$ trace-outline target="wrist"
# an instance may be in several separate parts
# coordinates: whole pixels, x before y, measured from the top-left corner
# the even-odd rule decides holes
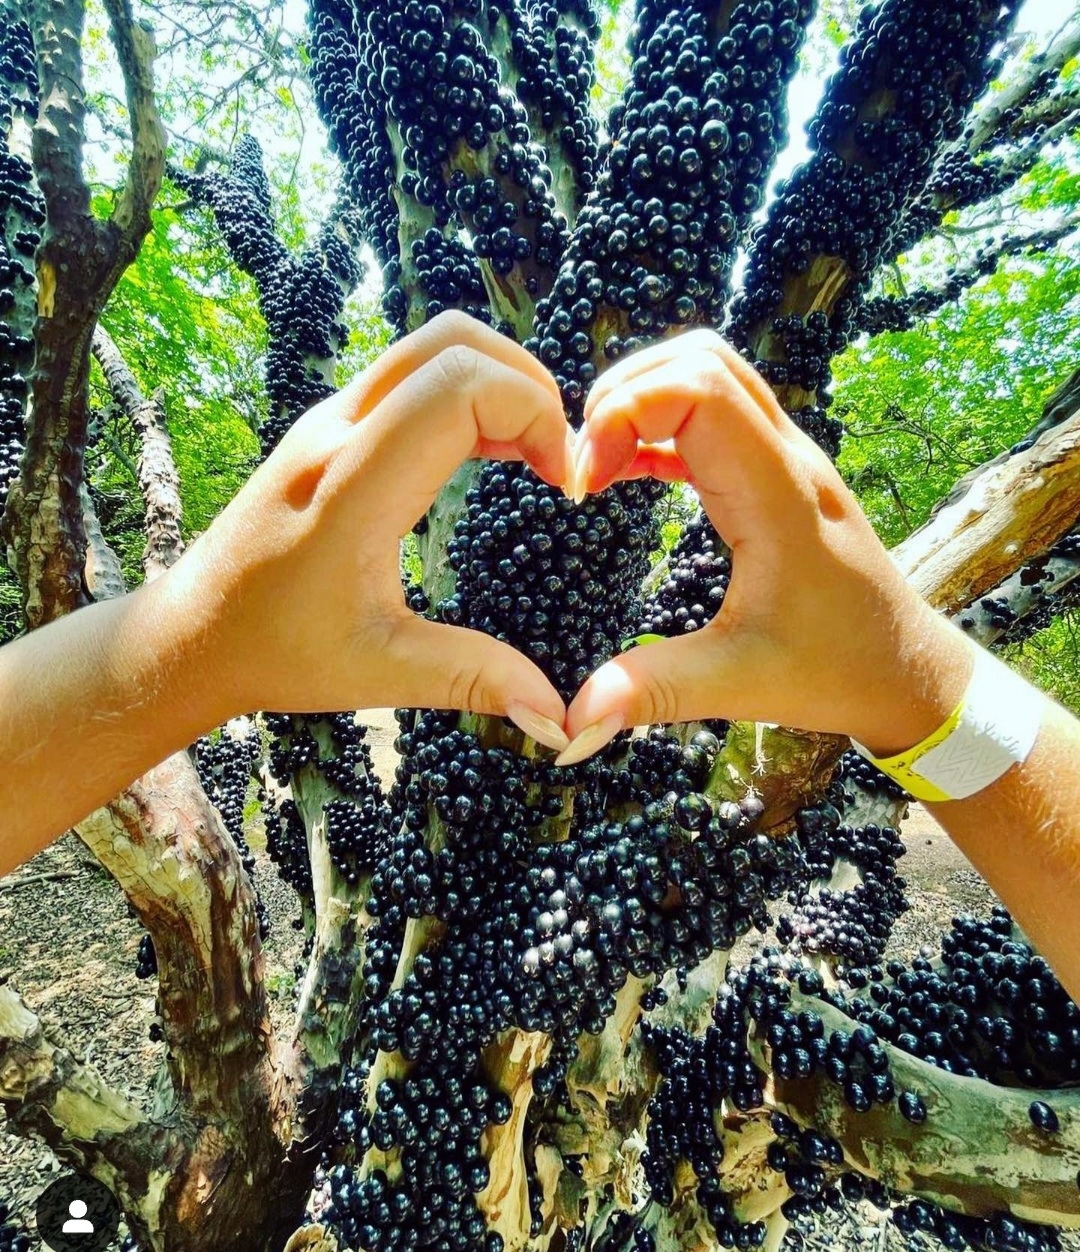
[[[138,628],[151,654],[147,661],[151,681],[161,696],[167,696],[177,723],[177,734],[186,744],[206,731],[245,711],[235,684],[236,668],[228,654],[222,604],[209,591],[198,571],[198,562],[186,554],[175,566],[133,594],[142,597],[137,618]]]
[[[893,654],[867,692],[865,712],[846,732],[881,760],[911,749],[939,729],[962,700],[974,667],[974,646],[961,631],[920,601],[920,612],[911,614],[905,621],[903,634],[896,638]]]

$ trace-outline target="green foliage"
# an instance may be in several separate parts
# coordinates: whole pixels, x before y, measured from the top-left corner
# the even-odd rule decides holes
[[[146,395],[162,387],[173,451],[181,485],[185,539],[205,529],[252,472],[258,457],[257,429],[265,403],[260,372],[266,337],[252,282],[234,269],[207,214],[181,215],[169,207],[155,210],[153,227],[136,260],[121,279],[102,319]],[[141,581],[142,505],[133,471],[139,455],[138,440],[127,419],[114,404],[102,378],[97,374],[92,398],[100,413],[100,436],[88,455],[89,474],[104,534],[118,552],[129,585]],[[180,197],[168,187],[161,198],[168,205]]]
[[[21,599],[18,585],[13,574],[1,558],[0,561],[0,645],[16,637],[24,627],[21,611]]]
[[[1038,261],[1012,260],[925,324],[905,333],[884,334],[848,351],[835,361],[835,412],[843,418],[847,434],[838,464],[885,542],[891,546],[927,520],[932,507],[963,474],[1012,445],[1037,422],[1044,399],[1074,367],[1080,350],[1080,271],[1063,252]]]
[[[1014,256],[926,322],[905,333],[883,334],[855,345],[834,362],[835,413],[843,419],[847,433],[838,463],[884,541],[892,546],[926,521],[933,507],[963,474],[1010,447],[1038,422],[1045,401],[1080,361],[1080,274],[1074,259],[1076,233],[1045,255]],[[1080,144],[1062,143],[1026,175],[1009,198],[965,215],[949,215],[943,230],[885,275],[879,290],[892,294],[941,282],[949,266],[970,259],[975,247],[994,235],[1025,233],[1064,219],[1080,222]],[[1076,617],[1072,614],[1006,654],[1011,663],[1069,707],[1080,712],[1080,663]]]
[[[1053,621],[1050,626],[1034,635],[1021,645],[1014,645],[1002,651],[1002,658],[1079,717],[1080,715],[1080,610],[1074,610]]]

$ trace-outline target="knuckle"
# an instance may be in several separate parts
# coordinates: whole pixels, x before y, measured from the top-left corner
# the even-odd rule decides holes
[[[429,330],[434,338],[457,343],[463,341],[475,339],[479,323],[472,317],[460,310],[450,309],[441,312],[428,323]]]
[[[679,337],[679,341],[685,350],[692,351],[704,351],[714,354],[724,351],[724,340],[715,330],[708,328],[696,328]]]
[[[454,671],[450,679],[449,692],[452,707],[484,713],[490,707],[486,697],[486,688],[481,672],[471,667],[466,669],[459,668]]]
[[[678,694],[672,680],[662,671],[652,671],[645,674],[641,690],[641,706],[643,717],[643,723],[652,724],[676,721],[678,708]]]
[[[474,386],[477,382],[481,357],[479,353],[470,345],[463,343],[453,343],[441,350],[434,361],[435,367],[439,370],[446,385],[456,391],[466,390]]]

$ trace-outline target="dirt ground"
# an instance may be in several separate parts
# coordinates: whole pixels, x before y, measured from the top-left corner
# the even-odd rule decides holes
[[[135,977],[136,955],[142,932],[117,887],[71,833],[0,882],[0,983],[10,983],[45,1023],[51,1036],[84,1062],[95,1066],[106,1082],[140,1107],[146,1108],[148,1087],[164,1046],[147,1037],[155,1015],[155,980],[141,981]],[[908,853],[901,863],[913,907],[895,925],[891,953],[908,957],[947,928],[954,914],[987,910],[996,897],[926,811],[916,808],[903,831]],[[274,1024],[285,1024],[292,1010],[300,936],[290,923],[300,915],[291,889],[281,883],[267,857],[261,822],[255,820],[248,835],[256,858],[256,885],[269,910],[273,928],[265,949]],[[14,1219],[32,1229],[33,1202],[62,1168],[47,1145],[10,1134],[0,1113],[0,1201],[9,1203]],[[794,1237],[790,1246],[860,1250],[929,1246],[908,1241],[864,1204],[804,1238]],[[387,784],[393,779],[395,723],[387,710],[373,713],[371,739],[377,770]],[[1080,1252],[1080,1239],[1066,1245]]]

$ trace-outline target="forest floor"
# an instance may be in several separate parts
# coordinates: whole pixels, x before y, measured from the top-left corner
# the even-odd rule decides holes
[[[150,1080],[161,1060],[163,1044],[150,1041],[148,1031],[155,1018],[155,982],[135,977],[136,957],[142,931],[114,882],[70,833],[0,882],[0,983],[8,982],[43,1020],[51,1037],[100,1073],[105,1082],[143,1109],[148,1107]],[[907,882],[911,909],[896,923],[888,954],[910,958],[922,944],[934,943],[958,913],[985,913],[997,898],[926,811],[916,806],[902,832],[909,851],[899,866]],[[256,886],[269,911],[273,930],[264,946],[274,1027],[285,1027],[292,1012],[302,937],[292,924],[300,916],[294,892],[280,880],[266,854],[261,819],[251,822],[248,835],[256,860]],[[792,1231],[784,1248],[812,1252],[890,1252],[941,1247],[921,1236],[906,1237],[866,1203],[822,1221],[808,1236]],[[32,1230],[35,1199],[63,1168],[47,1145],[10,1134],[0,1114],[0,1201],[9,1203],[13,1219]],[[382,710],[372,718],[371,742],[377,771],[388,786],[395,763],[393,716]],[[1080,1234],[1063,1237],[1063,1248],[1080,1252]],[[753,935],[746,942],[760,945],[762,937]]]

